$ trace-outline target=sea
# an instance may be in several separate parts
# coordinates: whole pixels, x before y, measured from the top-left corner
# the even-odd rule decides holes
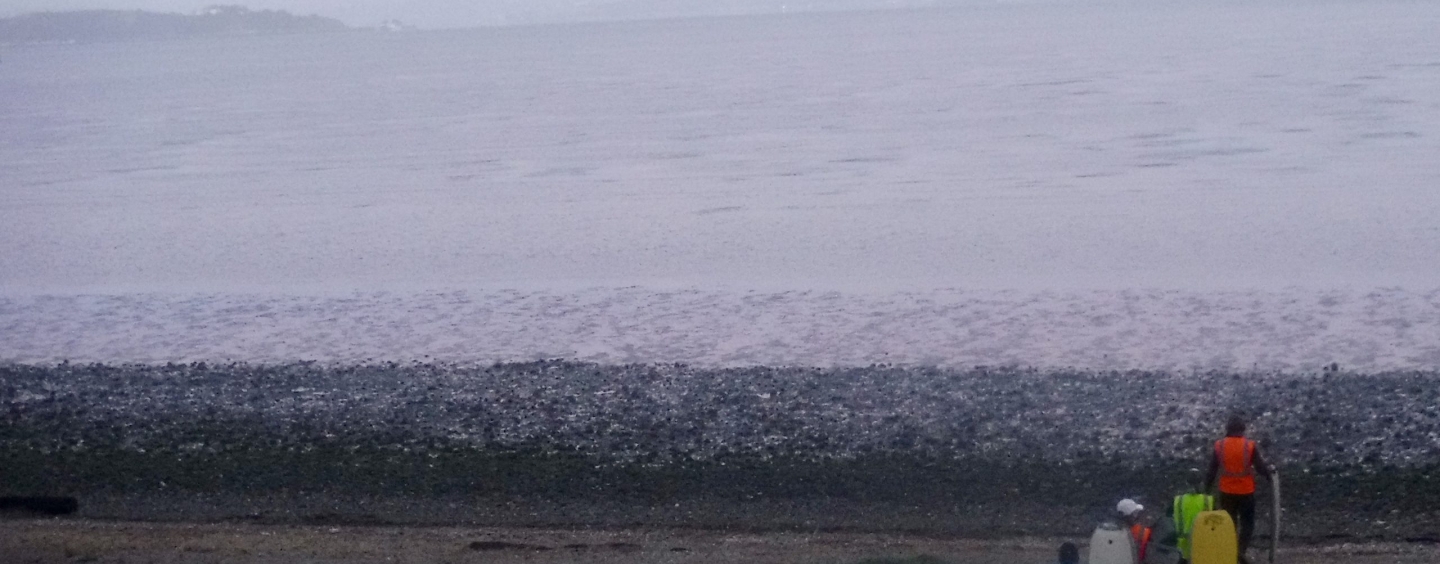
[[[704,18],[384,33],[378,31],[91,44],[8,45],[0,51],[0,361],[15,363],[326,362],[438,361],[478,364],[556,359],[606,364],[679,363],[694,366],[975,366],[1305,374],[1440,368],[1440,24],[1437,2],[1004,3],[910,10]]]

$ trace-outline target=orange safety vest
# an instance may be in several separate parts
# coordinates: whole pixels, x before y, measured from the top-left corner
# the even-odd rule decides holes
[[[1130,531],[1132,538],[1135,542],[1137,549],[1137,562],[1144,563],[1149,541],[1153,532],[1151,528],[1145,527],[1137,523],[1131,527]]]
[[[1223,493],[1234,495],[1249,495],[1255,492],[1255,476],[1252,463],[1256,442],[1240,437],[1227,437],[1215,442],[1215,452],[1220,464],[1219,490]]]

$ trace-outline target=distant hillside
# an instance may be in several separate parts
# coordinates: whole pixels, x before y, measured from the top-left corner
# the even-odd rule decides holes
[[[620,20],[707,16],[844,11],[931,7],[948,4],[959,4],[967,0],[712,0],[704,2],[696,2],[688,0],[593,0],[577,3],[576,8],[588,19],[616,19]]]
[[[340,21],[316,16],[298,16],[282,11],[264,10],[254,11],[238,6],[213,6],[193,15],[136,11],[99,10],[66,12],[45,12],[0,19],[0,44],[46,43],[51,42],[101,42],[225,35],[258,35],[341,31],[349,29]]]

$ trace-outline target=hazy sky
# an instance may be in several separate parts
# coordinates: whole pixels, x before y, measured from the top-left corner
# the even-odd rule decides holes
[[[922,5],[957,1],[1004,2],[1016,0],[0,0],[0,17],[30,12],[90,9],[135,9],[189,13],[214,4],[238,4],[254,9],[278,9],[300,14],[316,14],[339,19],[352,26],[372,26],[392,18],[423,27],[454,27],[584,19],[598,19],[776,11],[782,8],[798,10],[861,8]]]

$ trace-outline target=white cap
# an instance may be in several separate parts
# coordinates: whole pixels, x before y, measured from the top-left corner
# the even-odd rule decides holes
[[[1128,498],[1119,501],[1116,508],[1121,515],[1130,516],[1144,509],[1144,507],[1133,500]]]

